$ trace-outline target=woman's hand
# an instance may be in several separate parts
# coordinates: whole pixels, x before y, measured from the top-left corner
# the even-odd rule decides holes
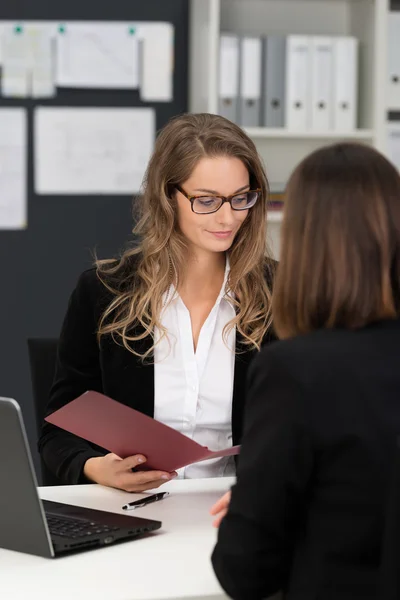
[[[231,491],[229,491],[219,499],[213,506],[210,511],[210,515],[217,516],[212,525],[217,528],[220,526],[222,520],[225,516],[227,514],[231,498]]]
[[[158,487],[177,476],[176,472],[169,473],[162,471],[144,471],[132,472],[132,469],[145,462],[146,458],[141,455],[135,455],[122,459],[113,453],[109,453],[103,457],[94,457],[87,460],[84,466],[84,474],[89,480],[102,485],[119,489],[129,492],[141,492]]]

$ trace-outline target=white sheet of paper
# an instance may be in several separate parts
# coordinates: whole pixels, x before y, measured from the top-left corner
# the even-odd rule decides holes
[[[91,88],[128,89],[137,88],[139,84],[139,74],[138,39],[135,28],[126,23],[76,23],[69,22],[59,25],[57,36],[57,52],[56,79],[57,85],[61,87],[84,88]]]
[[[56,92],[54,77],[55,59],[55,38],[51,31],[46,27],[27,26],[27,35],[29,39],[30,61],[31,85],[31,95],[35,98],[41,98],[54,97]]]
[[[11,25],[7,24],[0,25],[0,66],[3,62],[2,91],[4,97],[23,97],[32,96],[38,98],[51,97],[55,96],[54,73],[54,62],[55,38],[50,26],[31,23],[20,25],[16,23]]]
[[[26,32],[22,26],[12,25],[4,26],[1,38],[1,53],[2,66],[1,89],[2,95],[6,97],[27,97],[30,91],[29,70],[29,48],[28,39]]]
[[[397,168],[400,172],[400,125],[392,123],[388,127],[388,157],[391,161]]]
[[[63,23],[56,21],[33,21],[24,25],[24,30],[34,28],[39,29],[55,40],[55,85],[60,87],[114,89],[135,89],[140,87],[140,96],[143,101],[170,102],[173,98],[174,44],[174,26],[169,22],[125,21],[111,22],[69,21]],[[0,31],[14,31],[18,27],[18,23],[11,21],[0,21]],[[43,81],[33,89],[50,90],[50,84],[44,82],[45,78],[37,77]],[[19,96],[24,88],[21,76],[18,83],[11,86],[12,90],[16,88]],[[47,44],[45,37],[42,37],[42,54]],[[10,49],[14,55],[21,44],[17,39],[18,47]],[[3,59],[3,52],[0,46],[0,66]]]
[[[155,134],[155,114],[152,108],[76,108],[40,107],[35,110],[34,119],[34,149],[35,191],[39,194],[130,194],[139,192],[146,168],[153,149]]]
[[[142,100],[150,102],[156,101],[170,102],[173,98],[174,43],[174,28],[171,23],[163,22],[156,22],[143,24],[137,23],[137,33],[141,42],[140,87],[140,96]]]
[[[19,108],[0,108],[0,229],[12,230],[25,228],[27,219],[27,186],[26,182],[27,146],[27,118],[26,109]]]

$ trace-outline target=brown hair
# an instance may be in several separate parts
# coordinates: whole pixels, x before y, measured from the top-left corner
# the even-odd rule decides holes
[[[281,258],[274,290],[273,309],[275,330],[282,339],[322,328],[358,328],[380,319],[397,317],[399,311],[400,255],[400,177],[393,165],[374,149],[360,144],[343,143],[318,150],[305,159],[292,174],[286,189]]]
[[[108,334],[134,354],[145,358],[153,352],[155,342],[148,351],[141,354],[130,344],[153,335],[156,326],[164,337],[168,333],[160,324],[163,296],[172,283],[178,288],[187,256],[187,242],[177,226],[175,186],[186,181],[201,158],[227,156],[239,158],[249,170],[251,186],[261,188],[261,195],[256,205],[250,210],[229,251],[230,271],[228,286],[235,296],[231,300],[236,309],[236,317],[227,325],[227,330],[235,326],[247,345],[259,348],[265,334],[271,323],[271,294],[265,279],[265,270],[269,264],[266,254],[266,218],[268,187],[266,175],[254,144],[241,128],[222,117],[210,114],[185,114],[172,119],[160,133],[144,179],[143,194],[140,200],[140,219],[134,231],[139,239],[139,245],[124,252],[118,260],[97,261],[97,274],[114,297],[100,320],[98,337]]]

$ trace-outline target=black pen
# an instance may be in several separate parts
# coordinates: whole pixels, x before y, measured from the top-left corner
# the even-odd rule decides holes
[[[146,505],[160,500],[168,496],[169,496],[169,492],[161,492],[163,493],[158,493],[139,500],[128,503],[122,506],[122,509],[127,510],[132,510],[146,506]]]

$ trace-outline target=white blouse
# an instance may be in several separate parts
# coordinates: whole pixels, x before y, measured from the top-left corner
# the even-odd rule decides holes
[[[174,287],[167,294],[173,299],[166,304],[161,316],[161,322],[168,332],[168,336],[156,345],[154,370],[155,384],[155,419],[179,431],[204,446],[216,451],[232,446],[232,430],[231,423],[236,334],[235,327],[223,339],[223,330],[226,324],[235,317],[235,309],[226,298],[225,291],[229,268],[227,260],[223,285],[216,301],[200,332],[196,352],[194,350],[190,314]],[[234,457],[223,457],[205,461],[180,469],[177,474],[181,478],[219,477],[235,475]],[[160,331],[155,332],[156,341],[160,339]]]

